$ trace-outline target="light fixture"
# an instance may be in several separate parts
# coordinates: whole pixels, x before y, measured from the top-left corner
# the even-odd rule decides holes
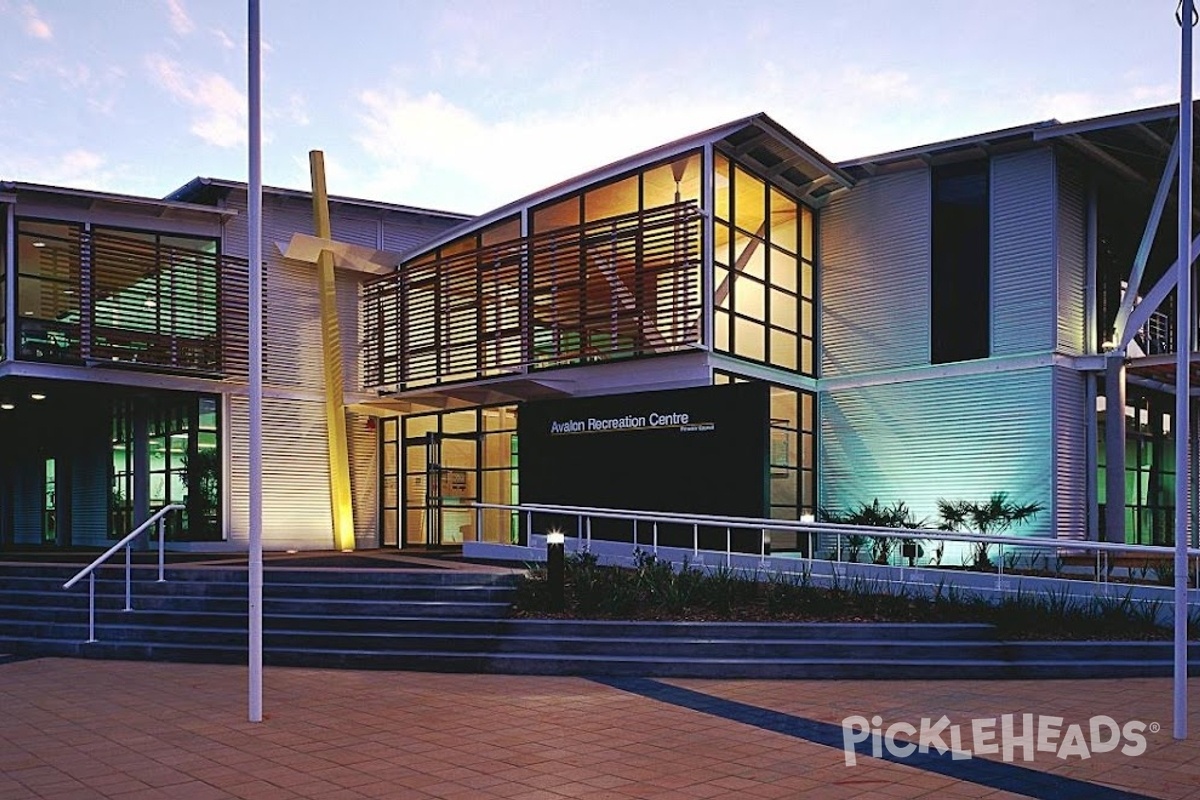
[[[35,392],[30,394],[30,399],[37,401],[46,400],[46,395],[42,393]]]
[[[156,301],[152,298],[147,298],[144,302],[144,306],[147,308],[156,308]]]
[[[42,248],[46,247],[46,243],[43,241],[34,241],[31,245],[35,248]]]
[[[565,534],[560,530],[552,529],[546,533],[546,541],[548,545],[561,545],[565,544]]]
[[[799,521],[803,523],[811,523],[815,522],[815,517],[812,513],[808,513],[800,515]]]
[[[1117,345],[1114,339],[1108,339],[1102,343],[1101,347],[1102,351],[1107,352],[1111,352],[1116,349]]]
[[[7,411],[12,410],[16,407],[11,403],[6,402],[4,403],[0,403],[0,410],[3,410]]]

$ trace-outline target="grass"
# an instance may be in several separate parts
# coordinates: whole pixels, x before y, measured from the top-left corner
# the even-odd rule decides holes
[[[976,623],[992,624],[1004,639],[1097,640],[1154,640],[1171,638],[1171,629],[1158,624],[1159,604],[1135,601],[1129,594],[1080,600],[1063,592],[1019,593],[995,603],[944,582],[926,593],[860,578],[835,578],[830,586],[816,586],[807,572],[763,575],[721,567],[705,570],[685,562],[680,569],[648,553],[638,552],[633,568],[602,567],[593,553],[574,554],[566,560],[565,610],[552,614],[545,567],[533,566],[518,587],[515,611],[518,616],[599,619],[730,621]],[[1200,614],[1191,618],[1189,638],[1195,639],[1200,631]]]

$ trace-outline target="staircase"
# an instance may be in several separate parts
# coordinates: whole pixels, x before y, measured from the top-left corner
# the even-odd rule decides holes
[[[269,665],[486,673],[735,678],[937,679],[950,678],[1115,677],[1170,675],[1170,642],[1018,643],[997,641],[990,625],[625,622],[515,619],[509,616],[516,578],[512,573],[438,569],[396,570],[293,569],[268,567],[264,572],[264,662]],[[60,586],[78,567],[50,565],[0,565],[0,654],[10,654],[225,663],[246,663],[247,572],[244,568],[171,566],[166,584],[154,583],[154,570],[135,567],[132,612],[124,612],[123,568],[102,568],[97,581],[97,643],[87,643],[87,585],[64,591]],[[1193,647],[1193,663],[1200,663],[1200,652]]]

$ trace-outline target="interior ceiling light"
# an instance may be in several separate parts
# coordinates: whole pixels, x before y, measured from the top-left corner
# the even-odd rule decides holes
[[[46,247],[46,243],[43,241],[36,241],[32,243],[32,247],[38,248],[42,248]]]
[[[14,404],[6,402],[4,403],[0,403],[0,410],[6,410],[4,411],[12,410],[15,408]]]
[[[30,393],[30,397],[32,400],[39,401],[46,399],[46,395],[42,393],[36,393]]]

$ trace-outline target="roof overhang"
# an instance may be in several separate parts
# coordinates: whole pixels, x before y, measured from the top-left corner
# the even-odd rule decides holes
[[[1119,113],[1070,123],[1057,123],[1035,131],[1033,141],[1060,143],[1074,150],[1084,158],[1131,182],[1153,190],[1158,184],[1178,129],[1178,104]]]
[[[753,167],[814,206],[819,206],[832,195],[853,186],[855,178],[816,151],[764,113],[758,113],[642,152],[577,176],[511,202],[447,230],[440,235],[404,253],[404,261],[414,258],[471,232],[505,219],[523,210],[623,175],[645,166],[666,160],[710,145]]]
[[[501,376],[497,378],[431,387],[426,387],[391,393],[357,403],[352,409],[375,415],[392,415],[506,404],[571,396],[576,382],[569,378],[513,376]]]
[[[57,202],[90,209],[120,207],[126,208],[133,207],[142,212],[161,217],[200,215],[208,218],[237,216],[238,211],[171,199],[160,199],[15,181],[0,181],[0,192],[11,202],[18,202],[22,195],[33,197],[47,198]]]

